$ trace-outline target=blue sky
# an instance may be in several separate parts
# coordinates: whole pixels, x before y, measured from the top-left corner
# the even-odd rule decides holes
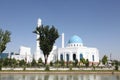
[[[69,39],[69,38],[76,34],[77,35],[81,37],[85,46],[98,48],[100,53],[100,57],[102,57],[106,54],[109,57],[110,53],[112,54],[112,58],[116,59],[120,59],[120,32],[120,1],[118,0],[0,0],[0,28],[11,31],[12,35],[11,36],[11,41],[7,46],[7,48],[5,52],[18,52],[21,45],[22,45],[30,47],[33,54],[35,52],[36,42],[36,35],[31,32],[36,28],[37,24],[37,19],[41,17],[43,25],[54,25],[58,30],[60,35],[63,31],[65,34],[65,44],[66,46]],[[62,37],[58,38],[55,45],[56,45],[61,48],[61,38]]]

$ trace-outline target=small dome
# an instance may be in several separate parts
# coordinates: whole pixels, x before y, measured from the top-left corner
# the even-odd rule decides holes
[[[75,35],[73,36],[72,36],[68,42],[69,43],[82,43],[82,40],[79,36]]]

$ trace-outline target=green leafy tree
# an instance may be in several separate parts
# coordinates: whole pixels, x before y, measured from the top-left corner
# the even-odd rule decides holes
[[[6,48],[7,43],[10,42],[10,36],[11,34],[8,30],[4,31],[1,29],[0,30],[0,53],[2,53]]]
[[[89,67],[89,60],[87,58],[86,61],[85,66],[88,67]]]
[[[87,61],[83,58],[81,58],[80,61],[81,63],[85,64],[86,62]]]
[[[43,63],[42,59],[40,58],[39,57],[38,63]]]
[[[36,67],[37,65],[36,60],[34,58],[31,63],[32,68],[33,67]]]
[[[51,60],[50,65],[51,66],[53,66],[53,62]]]
[[[65,64],[64,60],[61,60],[60,63],[61,63],[61,67],[64,67],[65,65]]]
[[[75,63],[74,61],[73,64],[76,68],[77,67],[78,61],[78,59],[75,59]]]
[[[38,63],[39,66],[42,66],[43,64],[43,62],[41,58],[39,58]]]
[[[39,38],[38,38],[41,50],[42,50],[45,58],[45,64],[47,64],[48,55],[49,55],[52,49],[56,39],[59,37],[58,30],[53,26],[51,27],[47,25],[48,26],[45,26],[41,25],[40,27],[36,27],[36,30],[32,32],[39,35]]]
[[[19,62],[19,66],[22,67],[26,65],[26,64],[25,60],[20,60]]]
[[[0,72],[2,69],[2,64],[0,62]]]
[[[45,70],[45,71],[49,71],[50,70],[49,65],[46,65]],[[45,78],[45,80],[46,80],[46,79]],[[48,80],[48,79],[47,78],[47,80]]]
[[[17,63],[16,59],[12,58],[14,59],[10,59],[10,63],[12,68],[15,68]]]
[[[119,70],[119,61],[117,60],[114,61],[115,65],[115,70]]]
[[[2,69],[3,63],[3,59],[0,59],[0,72]]]
[[[10,63],[10,59],[9,58],[5,58],[3,61],[3,66],[5,67],[9,67]]]
[[[102,59],[102,63],[105,65],[108,61],[108,58],[105,54]]]

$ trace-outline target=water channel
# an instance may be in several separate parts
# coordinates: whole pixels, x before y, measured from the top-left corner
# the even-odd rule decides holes
[[[0,80],[120,80],[120,74],[0,74]]]

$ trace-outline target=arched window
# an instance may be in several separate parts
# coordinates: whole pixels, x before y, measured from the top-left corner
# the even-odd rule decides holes
[[[73,54],[73,60],[76,60],[76,54]]]
[[[80,55],[80,59],[82,59],[83,58],[83,54],[81,53]]]
[[[69,60],[69,54],[66,54],[66,58],[68,62]]]
[[[74,45],[75,47],[75,44]]]
[[[92,59],[94,62],[94,55],[92,55]]]
[[[60,55],[60,59],[62,62],[63,58],[63,54]]]

